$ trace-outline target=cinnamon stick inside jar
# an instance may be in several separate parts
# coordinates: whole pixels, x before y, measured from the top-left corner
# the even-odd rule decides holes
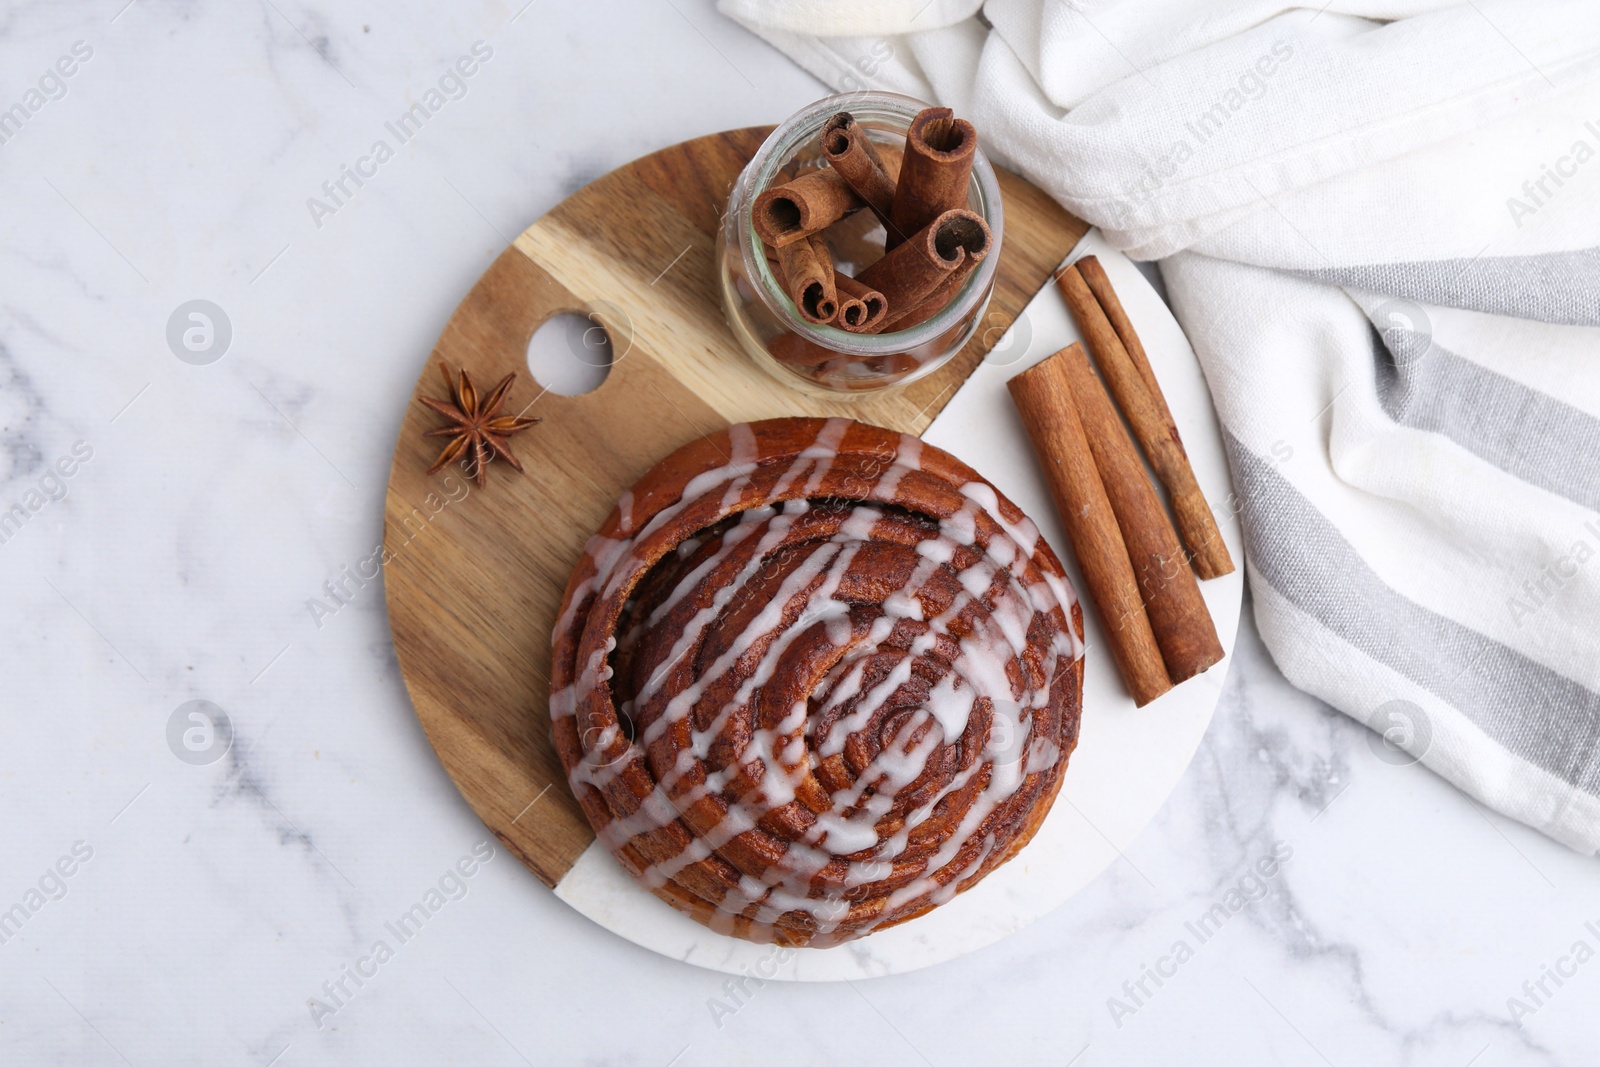
[[[763,241],[777,248],[821,230],[862,206],[863,202],[838,172],[831,168],[810,171],[787,183],[767,189],[757,197],[752,209],[752,224]]]
[[[797,369],[814,373],[840,357],[837,352],[820,346],[792,332],[784,332],[772,338],[767,344],[768,351],[779,362]]]
[[[1078,562],[1086,587],[1102,621],[1115,663],[1137,705],[1144,706],[1171,688],[1172,683],[1143,602],[1130,556],[1087,438],[1072,391],[1067,359],[1075,355],[1082,359],[1082,349],[1075,344],[1010,379],[1007,384],[1049,485]]]
[[[958,267],[975,265],[986,257],[992,244],[992,235],[982,217],[963,208],[944,212],[905,242],[896,247],[859,274],[855,280],[882,293],[887,301],[888,316],[895,317],[922,304]]]
[[[839,304],[833,325],[850,332],[861,333],[877,333],[885,318],[887,303],[883,294],[843,273],[835,273],[834,278]]]
[[[821,134],[821,150],[824,158],[876,215],[887,231],[892,230],[891,211],[896,189],[896,185],[876,147],[849,112],[841,112],[831,117],[824,125]]]
[[[836,277],[831,256],[826,241],[820,233],[776,247],[776,252],[781,280],[803,318],[810,322],[824,324],[833,322],[837,311]]]
[[[1096,275],[1108,299],[1098,300],[1079,262],[1060,272],[1056,281],[1112,393],[1170,498],[1176,522],[1196,572],[1204,580],[1230,573],[1235,568],[1210,508],[1198,484],[1148,360],[1097,261],[1087,269]],[[1125,324],[1125,334],[1138,346],[1139,356],[1136,361],[1110,317],[1108,304],[1115,307],[1118,316]]]
[[[872,332],[886,332],[909,329],[932,317],[947,306],[956,293],[986,255],[970,255],[926,296],[919,303],[886,316],[878,328]]]
[[[966,207],[974,155],[977,145],[977,132],[969,121],[954,118],[949,108],[927,108],[917,114],[907,131],[905,151],[893,200],[887,232],[886,249],[892,250],[947,211]]]
[[[1093,459],[1113,511],[1137,580],[1145,610],[1171,682],[1177,685],[1221,660],[1224,654],[1208,610],[1174,530],[1116,410],[1081,347],[1076,345],[1051,359],[1062,364]]]

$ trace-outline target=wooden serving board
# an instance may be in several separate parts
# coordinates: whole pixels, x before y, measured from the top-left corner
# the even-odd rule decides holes
[[[741,351],[723,321],[715,259],[719,220],[733,182],[771,128],[748,128],[697,138],[644,157],[591,183],[538,220],[496,259],[455,311],[425,364],[403,421],[392,464],[385,506],[385,591],[397,658],[416,712],[448,773],[486,826],[543,881],[554,887],[593,839],[549,740],[547,705],[550,635],[564,587],[586,541],[639,476],[686,441],[736,422],[792,415],[844,415],[914,434],[922,432],[1088,228],[1026,181],[998,168],[1006,224],[993,297],[983,325],[951,365],[909,386],[847,401],[820,401],[779,385]],[[443,397],[440,363],[467,369],[482,388],[519,371],[506,411],[543,418],[511,442],[527,474],[495,461],[481,490],[455,468],[425,475],[443,442],[422,434],[444,423],[414,397]],[[599,389],[573,398],[546,392],[528,378],[528,339],[547,318],[565,312],[594,315],[610,332],[616,361]]]

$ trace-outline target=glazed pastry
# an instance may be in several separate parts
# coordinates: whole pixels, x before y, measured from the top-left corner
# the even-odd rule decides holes
[[[755,941],[824,947],[922,915],[971,886],[1018,851],[1042,824],[1078,737],[1082,681],[1082,619],[1070,582],[1034,524],[972,469],[921,439],[851,421],[794,418],[737,425],[684,446],[641,478],[590,542],[569,583],[554,633],[551,709],[554,739],[574,793],[600,839],[631,874],[659,897],[717,931]]]

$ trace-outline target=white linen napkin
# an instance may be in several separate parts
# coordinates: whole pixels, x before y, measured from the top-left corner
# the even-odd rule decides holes
[[[1333,0],[1318,11],[1266,0],[1219,4],[1204,0],[943,0],[861,4],[839,0],[720,0],[720,7],[837,89],[888,89],[949,106],[976,125],[985,151],[1042,187],[1135,259],[1160,259],[1174,310],[1201,358],[1228,442],[1236,498],[1213,505],[1241,509],[1257,626],[1289,680],[1380,732],[1379,756],[1423,763],[1471,795],[1577,849],[1600,853],[1600,5],[1591,0]]]

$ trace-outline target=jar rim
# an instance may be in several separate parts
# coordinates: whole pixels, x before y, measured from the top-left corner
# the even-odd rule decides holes
[[[997,269],[1004,231],[1003,205],[997,177],[980,144],[973,153],[972,181],[977,187],[981,213],[993,236],[993,250],[973,271],[945,307],[930,318],[907,329],[877,334],[860,334],[805,320],[774,275],[753,222],[753,202],[806,141],[818,135],[828,118],[841,111],[850,111],[863,121],[886,120],[909,126],[916,114],[931,105],[906,95],[878,90],[863,90],[823,97],[790,116],[767,137],[738,179],[741,198],[735,219],[746,275],[756,281],[756,295],[790,331],[830,350],[865,357],[889,355],[918,348],[943,336],[986,297]]]

